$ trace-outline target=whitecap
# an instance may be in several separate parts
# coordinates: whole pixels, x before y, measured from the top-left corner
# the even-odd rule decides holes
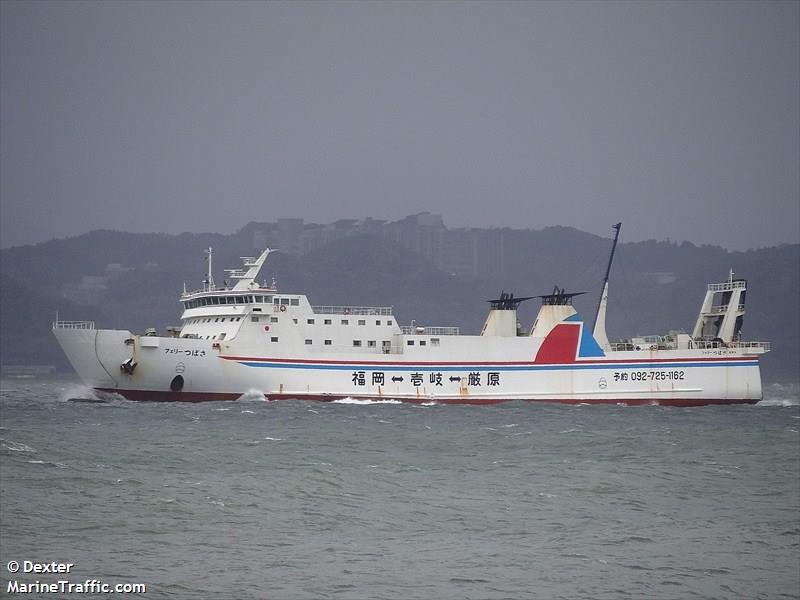
[[[777,399],[768,399],[759,401],[755,406],[768,407],[791,407],[800,405],[800,399],[796,398],[779,398]]]
[[[377,404],[402,404],[401,400],[391,399],[379,400],[367,399],[363,399],[348,397],[335,400],[332,403],[341,404],[366,405]]]
[[[117,394],[111,394],[104,397],[99,394],[93,389],[87,386],[79,384],[76,384],[61,388],[59,395],[59,400],[63,402],[68,402],[83,401],[91,403],[102,403],[107,402],[112,395],[115,399],[125,399]]]
[[[273,441],[283,441],[283,439],[281,438],[275,438],[267,436],[267,437],[263,438],[266,440]]]
[[[64,463],[47,461],[41,460],[28,460],[27,462],[30,464],[39,464],[63,469],[67,467]]]
[[[260,402],[268,400],[265,393],[262,391],[252,388],[244,392],[238,399],[238,401],[251,401],[249,402],[256,401]]]
[[[11,451],[18,452],[36,452],[36,450],[29,446],[23,443],[16,442],[8,440],[1,445]]]
[[[254,414],[254,411],[250,410],[242,410],[241,413],[245,413]]]

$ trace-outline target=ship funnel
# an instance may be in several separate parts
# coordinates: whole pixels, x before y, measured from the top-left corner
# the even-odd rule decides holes
[[[551,294],[537,296],[542,299],[542,305],[530,333],[531,336],[544,338],[556,325],[573,315],[577,312],[572,304],[573,298],[587,292],[568,293],[562,288],[556,286]]]
[[[498,299],[488,300],[490,304],[490,310],[485,323],[481,332],[482,336],[516,337],[518,333],[517,320],[517,309],[522,302],[534,298],[532,297],[515,297],[513,293],[507,293],[502,291]]]

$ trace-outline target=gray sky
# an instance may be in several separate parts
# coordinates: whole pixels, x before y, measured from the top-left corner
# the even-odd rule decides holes
[[[345,217],[397,218],[423,210],[444,214],[447,226],[539,228],[556,223],[610,236],[610,224],[623,220],[627,240],[672,238],[739,249],[800,241],[800,55],[798,2],[522,2],[195,3],[187,2],[1,2],[2,29],[0,127],[0,244],[5,247],[108,228],[132,231],[234,231],[250,221],[295,216],[322,223]]]

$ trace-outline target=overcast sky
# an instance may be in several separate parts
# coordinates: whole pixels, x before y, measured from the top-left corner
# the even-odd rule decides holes
[[[222,2],[1,2],[2,29],[0,122],[0,245],[6,247],[107,228],[142,232],[235,231],[250,221],[292,217],[325,223],[344,217],[393,219],[424,210],[442,214],[448,226],[537,228],[561,224],[608,236],[611,224],[623,221],[626,240],[669,238],[741,249],[800,241],[800,55],[798,2],[466,2],[246,3]]]

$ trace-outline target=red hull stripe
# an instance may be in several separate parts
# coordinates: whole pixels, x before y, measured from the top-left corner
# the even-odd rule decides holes
[[[629,406],[652,405],[686,407],[693,407],[710,405],[755,404],[758,399],[665,399],[655,400],[650,398],[602,399],[556,399],[538,398],[522,400],[528,402],[578,405],[584,404],[625,405]],[[383,396],[312,394],[269,394],[267,400],[297,400],[332,401],[351,398],[376,401],[399,400],[404,403],[417,404],[429,403],[442,404],[489,405],[513,401],[514,399],[468,397],[436,399],[423,397],[407,398],[392,398]],[[228,393],[152,391],[146,390],[124,390],[105,388],[95,388],[101,392],[118,394],[129,400],[159,402],[186,402],[231,401],[239,399],[242,394]]]
[[[190,392],[184,391],[178,392],[174,392],[167,390],[163,391],[141,390],[132,390],[108,388],[94,388],[99,392],[116,394],[120,395],[129,400],[136,401],[179,402],[233,401],[241,397],[243,394],[229,393],[199,392]]]

